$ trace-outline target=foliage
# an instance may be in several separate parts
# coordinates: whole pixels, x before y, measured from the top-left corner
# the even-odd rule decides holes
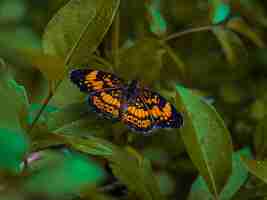
[[[126,199],[162,200],[167,199],[207,199],[226,200],[263,199],[267,197],[266,188],[267,173],[266,154],[267,137],[266,122],[267,104],[266,97],[266,42],[267,10],[266,3],[256,0],[178,0],[131,0],[127,1],[113,0],[48,0],[44,1],[22,0],[2,0],[0,4],[0,98],[1,102],[0,123],[0,199],[95,199],[99,200]],[[68,75],[70,69],[88,67],[111,72],[127,81],[137,79],[169,100],[183,116],[184,124],[180,129],[158,130],[148,137],[133,132],[119,122],[103,119],[90,111],[85,101],[85,96],[71,84]]]

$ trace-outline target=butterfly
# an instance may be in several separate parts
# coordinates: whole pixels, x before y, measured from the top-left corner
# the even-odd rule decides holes
[[[121,79],[115,75],[111,73],[93,69],[75,69],[70,71],[70,79],[75,85],[79,87],[80,91],[84,92],[88,94],[88,104],[98,113],[99,113],[106,118],[120,121],[127,125],[132,130],[146,134],[157,128],[178,128],[182,126],[183,120],[181,113],[177,112],[174,106],[158,93],[154,92],[147,88],[141,86],[138,81],[134,80],[127,84]]]

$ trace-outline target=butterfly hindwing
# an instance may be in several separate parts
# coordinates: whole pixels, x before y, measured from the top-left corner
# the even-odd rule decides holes
[[[115,89],[113,90],[108,90],[89,95],[88,100],[89,104],[96,112],[100,114],[104,117],[110,119],[118,119],[119,117],[120,108],[122,103],[123,90],[121,89]]]
[[[136,97],[129,100],[124,107],[125,107],[122,112],[121,115],[121,121],[127,125],[127,126],[135,131],[140,132],[146,133],[152,131],[154,124],[153,118],[151,118],[151,116],[149,112],[149,109],[143,102],[140,97]]]
[[[164,98],[157,93],[146,89],[141,89],[137,91],[137,95],[133,95],[133,98],[130,98],[127,102],[126,110],[125,108],[123,113],[122,111],[121,121],[128,125],[132,129],[138,132],[146,133],[151,131],[157,128],[179,128],[183,123],[181,114],[177,112],[173,105]]]
[[[150,116],[153,118],[154,122],[153,128],[177,128],[181,127],[183,123],[183,119],[182,115],[178,112],[177,111],[174,106],[163,97],[157,93],[151,91],[147,89],[144,89],[141,95],[141,98],[144,103],[149,109]]]

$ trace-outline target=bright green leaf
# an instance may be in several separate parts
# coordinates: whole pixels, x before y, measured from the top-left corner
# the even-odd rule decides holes
[[[0,155],[1,159],[0,164],[0,171],[2,170],[6,170],[15,173],[19,173],[21,170],[21,163],[22,163],[25,156],[25,155],[29,149],[29,143],[28,139],[23,132],[18,132],[11,130],[13,129],[0,128]]]
[[[91,160],[86,156],[79,153],[69,152],[62,154],[54,152],[43,152],[45,153],[40,153],[40,157],[37,161],[33,161],[31,168],[32,175],[28,177],[26,181],[24,186],[26,191],[33,193],[41,192],[49,197],[57,198],[70,196],[77,195],[82,191],[83,187],[87,187],[89,185],[94,185],[102,181],[105,176],[105,173],[102,167],[98,164]]]
[[[201,176],[204,178],[208,185],[209,189],[214,195],[218,197],[226,183],[231,173],[232,163],[232,147],[230,134],[225,126],[223,121],[214,108],[197,96],[193,95],[189,90],[181,86],[177,85],[178,97],[178,109],[184,111],[184,126],[180,130],[188,153],[193,162],[198,169]]]
[[[160,36],[166,33],[167,29],[167,23],[163,16],[162,15],[160,9],[161,4],[160,1],[162,0],[154,0],[147,3],[146,4],[146,8],[149,15],[149,19],[150,28],[151,32],[152,32],[157,35]]]
[[[120,2],[119,0],[79,0],[81,1],[71,0],[61,8],[54,16],[48,24],[45,31],[43,41],[44,49],[45,53],[58,56],[64,59],[66,64],[76,65],[79,63],[84,63],[88,56],[94,52],[100,43],[111,24]]]
[[[212,7],[211,12],[212,20],[212,24],[218,24],[224,22],[226,19],[230,14],[231,10],[230,5],[223,0],[210,0]]]

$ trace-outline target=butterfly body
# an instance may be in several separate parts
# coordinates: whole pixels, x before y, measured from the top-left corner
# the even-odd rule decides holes
[[[157,128],[178,128],[182,125],[183,121],[181,114],[177,112],[173,105],[156,92],[153,92],[148,89],[141,86],[138,81],[134,80],[128,84],[124,84],[123,80],[110,73],[91,69],[77,69],[70,72],[70,80],[82,90],[80,91],[88,93],[88,104],[93,107],[96,112],[99,113],[106,118],[120,121],[126,124],[131,129],[137,132],[147,133]]]

